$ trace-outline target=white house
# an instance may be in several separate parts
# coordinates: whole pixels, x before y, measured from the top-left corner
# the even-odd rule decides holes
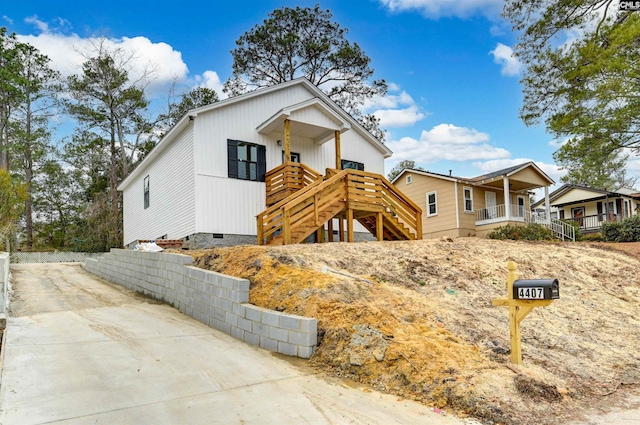
[[[292,161],[301,162],[322,174],[326,168],[353,168],[379,174],[384,172],[384,161],[392,152],[368,132],[355,120],[306,79],[301,78],[222,101],[189,111],[166,135],[134,171],[118,187],[123,196],[124,244],[130,246],[140,239],[184,239],[187,246],[194,247],[256,243],[256,215],[266,209],[265,174],[285,161],[285,150],[290,153]],[[356,223],[356,232],[367,230]]]

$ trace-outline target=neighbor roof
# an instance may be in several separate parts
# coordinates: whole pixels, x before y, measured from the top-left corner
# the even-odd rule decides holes
[[[423,171],[411,169],[404,169],[393,179],[392,183],[396,181],[406,172],[411,172],[422,175],[431,176],[447,180],[473,184],[480,183],[484,181],[494,179],[498,177],[508,177],[528,167],[532,167],[544,177],[551,185],[555,182],[549,177],[537,166],[532,162],[529,162],[506,168],[476,177],[467,178],[441,174],[428,171]]]
[[[554,191],[549,195],[550,205],[559,207],[561,206],[570,205],[583,202],[591,202],[600,199],[604,199],[607,197],[616,197],[625,196],[633,198],[640,198],[640,193],[635,189],[625,188],[621,188],[615,191],[610,191],[603,189],[597,189],[585,185],[565,184],[558,189]],[[574,189],[577,190],[581,190],[591,192],[599,196],[592,198],[582,199],[561,204],[554,205],[553,202],[562,196]],[[532,209],[540,206],[544,203],[544,199],[542,199],[532,205]]]

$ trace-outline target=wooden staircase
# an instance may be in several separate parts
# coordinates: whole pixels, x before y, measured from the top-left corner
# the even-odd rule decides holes
[[[399,191],[381,175],[355,170],[338,170],[328,169],[325,177],[306,166],[294,163],[286,163],[269,172],[267,182],[273,182],[278,186],[274,188],[267,183],[267,203],[272,202],[265,211],[257,216],[258,244],[280,245],[303,242],[313,233],[318,232],[321,240],[324,235],[324,225],[329,222],[329,241],[332,241],[332,219],[336,218],[347,222],[347,240],[353,242],[353,221],[357,220],[380,240],[405,240],[422,238],[421,217],[421,209]],[[287,179],[293,183],[289,188],[286,183]]]

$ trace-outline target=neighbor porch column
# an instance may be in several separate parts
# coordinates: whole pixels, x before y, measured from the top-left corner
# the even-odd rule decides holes
[[[285,118],[284,123],[284,142],[285,158],[285,162],[290,162],[291,160],[291,153],[290,132],[290,120]]]
[[[549,187],[545,186],[544,190],[545,194],[545,198],[546,214],[545,212],[547,222],[550,222],[551,217],[549,193]]]
[[[328,242],[334,242],[333,235],[333,219],[330,219],[328,222]]]
[[[336,164],[336,168],[337,170],[341,170],[341,153],[340,138],[340,134],[341,134],[339,130],[335,130],[335,146]]]
[[[506,221],[509,221],[511,216],[511,212],[510,210],[511,206],[509,183],[509,178],[505,176],[503,180],[504,184],[504,197],[505,213],[505,217]]]

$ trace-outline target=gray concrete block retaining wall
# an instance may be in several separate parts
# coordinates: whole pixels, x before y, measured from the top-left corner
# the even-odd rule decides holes
[[[249,281],[205,270],[191,266],[192,258],[185,255],[136,251],[119,249],[112,249],[110,253],[96,259],[86,259],[84,266],[86,270],[104,279],[172,305],[185,314],[207,325],[231,335],[248,343],[275,352],[308,359],[312,355],[317,343],[317,320],[283,313],[266,309],[249,304]]]

